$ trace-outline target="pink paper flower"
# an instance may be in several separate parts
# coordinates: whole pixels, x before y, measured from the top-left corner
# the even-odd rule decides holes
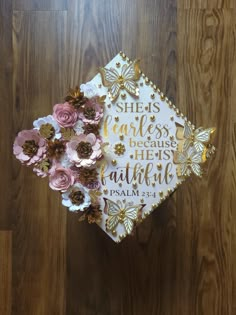
[[[37,176],[42,177],[42,178],[47,177],[48,173],[43,171],[42,169],[35,167],[34,166],[33,171]]]
[[[98,124],[103,116],[103,109],[99,103],[97,103],[97,98],[95,97],[93,97],[85,103],[84,107],[80,108],[79,111],[79,118],[86,124]]]
[[[102,157],[102,153],[100,143],[101,145],[101,140],[97,138],[94,134],[91,133],[87,135],[83,134],[81,134],[74,137],[73,137],[67,145],[66,153],[67,153],[70,160],[78,167],[82,167],[89,168],[93,166],[96,162],[96,161]]]
[[[45,139],[41,138],[37,130],[24,130],[20,132],[19,132],[14,142],[13,149],[13,151],[17,159],[18,159],[23,163],[27,165],[31,165],[41,161],[45,154],[46,150],[46,143]]]
[[[66,103],[54,105],[53,110],[53,116],[60,126],[65,128],[72,127],[75,125],[78,120],[78,113],[76,109],[70,104],[67,101]]]
[[[73,185],[75,181],[75,178],[72,171],[69,169],[64,168],[59,165],[60,166],[54,166],[50,171],[49,181],[49,185],[51,189],[64,192],[69,189],[69,187]]]

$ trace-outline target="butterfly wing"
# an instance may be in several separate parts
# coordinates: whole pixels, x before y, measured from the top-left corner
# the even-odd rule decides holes
[[[185,123],[184,128],[184,137],[185,139],[189,139],[192,135],[193,132],[191,126],[187,123]]]
[[[128,65],[127,64],[123,65],[121,73],[122,77],[126,80],[132,80],[136,81],[140,78],[141,72],[140,74],[139,60],[135,60],[135,61]]]
[[[108,69],[101,67],[100,66],[99,71],[100,73],[102,78],[102,82],[105,87],[111,87],[117,80],[119,76],[118,72],[113,68],[109,69]]]
[[[126,64],[124,65],[123,65],[122,69],[121,74],[124,79],[124,87],[128,93],[137,96],[139,95],[139,89],[135,81],[137,81],[140,77],[140,73],[139,62],[140,61],[136,60],[134,62],[127,66]]]
[[[188,149],[192,144],[192,139],[191,139],[193,132],[191,126],[187,123],[185,123],[184,127],[183,136],[184,140],[183,149],[185,151],[189,150]]]
[[[182,177],[186,175],[187,173],[188,175],[188,169],[187,164],[179,164],[177,167],[177,176]]]
[[[100,67],[99,70],[100,73],[102,78],[102,82],[105,87],[108,87],[108,94],[111,100],[112,101],[113,101],[118,97],[120,89],[120,86],[118,81],[119,73],[113,68],[108,69]]]
[[[120,86],[118,82],[114,82],[108,90],[108,95],[111,100],[112,101],[113,101],[118,97],[120,90]]]
[[[185,164],[187,162],[187,158],[188,158],[186,154],[183,152],[175,151],[174,154],[174,163],[177,164]]]
[[[197,132],[195,132],[195,140],[198,141],[205,143],[208,143],[210,140],[211,135],[215,132],[215,128],[210,128]]]
[[[131,95],[139,96],[139,88],[138,88],[136,83],[132,80],[126,80],[124,83],[124,87],[128,93],[133,94]]]
[[[175,123],[176,127],[176,138],[179,140],[183,140],[184,136],[184,126],[181,125],[177,123]]]
[[[106,227],[108,231],[113,231],[116,227],[119,222],[119,219],[120,207],[114,202],[113,201],[106,198],[104,198],[105,204],[104,212],[109,215],[106,221]]]
[[[191,154],[190,152],[191,156],[191,159],[192,163],[198,163],[196,164],[202,163],[202,152],[200,152],[192,150],[192,153],[190,150]]]
[[[203,128],[199,128],[195,131],[194,135],[195,137],[194,146],[196,150],[196,151],[200,152],[204,152],[205,148],[205,144],[209,142],[212,134],[215,132],[215,128],[209,128],[204,130]]]
[[[202,176],[202,170],[199,164],[193,163],[191,164],[191,168],[194,174],[200,177]]]
[[[137,220],[139,211],[145,206],[143,205],[134,205],[126,208],[125,211],[124,226],[127,233],[130,234],[132,231],[134,226],[134,222]]]

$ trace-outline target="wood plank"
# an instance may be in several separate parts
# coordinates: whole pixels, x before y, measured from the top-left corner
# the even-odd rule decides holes
[[[14,290],[13,315],[65,314],[65,273],[66,267],[65,263],[66,239],[66,211],[61,205],[60,195],[53,192],[49,189],[47,179],[43,180],[37,177],[31,170],[21,166],[18,161],[14,161],[13,168],[14,189],[15,195],[13,202],[14,213],[13,268],[13,286]],[[66,39],[66,12],[19,12],[14,13],[13,23],[14,31],[13,43],[14,51],[14,103],[13,116],[15,133],[23,129],[30,129],[34,119],[45,116],[52,112],[52,105],[61,100],[66,88],[66,65],[65,61]]]
[[[120,18],[121,2],[117,0],[110,2],[102,1],[98,3],[96,0],[86,1],[80,1],[72,0],[68,9],[68,31],[67,35],[68,43],[68,86],[74,86],[79,83],[88,81],[92,79],[95,73],[97,73],[98,67],[105,64],[121,50],[121,31]],[[109,29],[106,28],[109,24]]]
[[[195,1],[189,0],[178,0],[178,8],[183,9],[229,9],[236,8],[236,4],[234,0],[193,0]]]
[[[46,10],[66,10],[67,8],[67,0],[22,0],[13,0],[13,6],[14,10],[18,10],[29,11],[35,10],[39,11]]]
[[[11,291],[12,267],[12,232],[10,231],[0,231],[0,302],[1,300],[0,307],[0,314],[9,315],[11,314],[11,302],[12,298],[11,293],[12,289]]]
[[[178,246],[179,255],[178,263],[177,282],[182,284],[183,289],[178,292],[178,314],[232,314],[232,265],[231,261],[232,221],[232,214],[234,205],[230,204],[232,189],[230,180],[233,170],[231,150],[230,146],[232,134],[231,104],[235,100],[231,99],[232,79],[234,75],[232,70],[233,20],[232,10],[178,10],[178,101],[183,111],[187,113],[190,120],[200,126],[213,126],[217,127],[215,142],[218,151],[215,158],[211,161],[207,176],[202,180],[191,179],[178,189],[177,207]]]
[[[232,291],[232,314],[236,314],[236,298],[235,300],[236,292],[236,271],[235,267],[236,261],[236,215],[235,211],[236,199],[236,171],[235,173],[236,167],[236,108],[235,104],[236,94],[236,40],[236,9],[233,12],[233,25],[234,29],[233,34],[234,35],[233,40],[233,44],[231,48],[234,53],[234,57],[232,66],[232,70],[234,74],[232,78],[231,104],[231,114],[233,125],[231,144],[232,154],[232,159],[231,163],[232,167],[231,174],[231,191],[230,208],[232,212],[232,226],[231,230],[232,234],[232,247],[231,245],[232,257],[231,263],[232,265],[232,280],[233,284]]]
[[[12,36],[11,32],[12,18],[12,2],[7,0],[2,0],[0,3],[0,40],[1,44],[0,55],[0,103],[4,109],[0,116],[0,134],[5,137],[0,143],[0,165],[2,165],[1,176],[5,179],[1,181],[0,194],[1,203],[0,220],[0,230],[6,230],[11,229],[11,190],[6,191],[5,187],[11,187],[11,173],[9,170],[11,169],[12,149],[12,122],[11,117],[12,97]]]
[[[236,123],[234,123],[233,133],[232,138],[232,161],[231,182],[231,193],[230,204],[230,208],[232,212],[232,226],[231,230],[232,234],[232,244],[231,248],[232,252],[232,258],[231,262],[232,268],[232,284],[233,282],[232,289],[232,314],[236,314],[236,302],[235,298],[236,294],[236,272],[235,268],[236,258],[236,216],[235,212],[236,196],[236,176],[235,172],[236,166]],[[236,106],[232,107],[233,111],[236,111],[235,107]]]
[[[67,261],[68,267],[67,290],[67,314],[73,315],[106,314],[124,315],[163,314],[176,315],[175,304],[176,255],[175,202],[173,197],[167,201],[137,229],[135,237],[126,239],[120,246],[114,243],[96,226],[77,222],[77,214],[68,213],[67,238],[67,246],[68,252]],[[131,1],[125,0],[108,2],[90,1],[72,1],[69,8],[68,23],[68,48],[69,54],[68,71],[70,76],[68,80],[70,86],[91,79],[97,72],[97,67],[105,64],[122,49],[131,58],[141,57],[142,70],[175,100],[176,56],[176,1],[152,1],[147,4],[142,1]]]

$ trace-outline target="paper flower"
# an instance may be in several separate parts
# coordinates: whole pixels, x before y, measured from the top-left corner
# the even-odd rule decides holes
[[[65,128],[74,126],[78,120],[78,113],[76,109],[70,104],[67,101],[66,103],[54,105],[53,110],[53,116],[60,126]]]
[[[84,105],[84,104],[87,100],[87,97],[85,97],[83,92],[82,92],[78,86],[77,85],[74,89],[70,89],[68,92],[67,96],[65,97],[65,101],[73,105],[77,109]]]
[[[53,141],[48,141],[48,148],[47,153],[48,157],[56,159],[59,159],[64,153],[66,148],[64,142],[56,139]]]
[[[100,130],[99,131],[100,127],[98,124],[85,124],[83,127],[83,133],[86,134],[92,133],[96,135],[97,136],[99,136]]]
[[[60,127],[56,120],[54,119],[52,115],[47,115],[49,116],[43,117],[38,119],[33,122],[34,129],[40,130],[39,131],[40,135],[44,138],[49,139],[59,139],[61,138]]]
[[[183,151],[183,152],[176,151],[174,154],[174,162],[179,165],[178,166],[177,170],[178,176],[189,176],[192,172],[196,175],[200,177],[202,176],[202,172],[201,168],[199,164],[202,163],[202,152],[197,152],[195,148],[194,147],[190,147],[187,151]]]
[[[48,176],[48,173],[43,171],[42,169],[35,167],[34,166],[33,171],[37,176],[38,176],[43,178]]]
[[[44,159],[38,163],[37,163],[33,169],[33,172],[35,172],[37,176],[41,177],[43,178],[47,176],[50,168],[51,166],[51,162],[48,158]]]
[[[73,130],[75,131],[77,135],[81,133],[84,133],[84,128],[83,130],[84,125],[83,121],[79,120],[78,120],[76,124],[73,126]]]
[[[96,98],[93,98],[91,99],[85,103],[85,105],[79,109],[79,118],[86,124],[98,124],[103,116],[103,109],[99,103],[98,103]]]
[[[63,168],[70,168],[74,165],[73,164],[69,159],[67,154],[63,154],[65,155],[62,155],[60,159],[59,158],[58,162]]]
[[[22,130],[24,131],[19,132],[14,142],[13,149],[13,151],[17,159],[21,161],[21,163],[25,163],[26,165],[30,165],[34,164],[38,162],[43,158],[46,151],[46,140],[41,137],[40,136],[37,130]]]
[[[101,140],[97,138],[94,134],[91,133],[87,135],[83,134],[81,134],[74,137],[73,137],[69,143],[67,143],[67,147],[66,151],[70,160],[78,167],[84,167],[89,168],[94,165],[95,165],[96,161],[102,157],[102,153],[100,144]]]
[[[99,93],[98,89],[96,85],[90,82],[86,82],[88,83],[82,84],[80,85],[80,89],[84,94],[84,96],[88,98],[92,98],[99,95]]]
[[[59,165],[57,166],[55,166],[50,170],[49,183],[50,188],[54,190],[63,191],[63,192],[69,189],[69,187],[73,185],[75,181],[75,178],[71,170],[69,169],[64,168]]]
[[[93,205],[91,204],[82,215],[79,219],[79,222],[83,221],[87,218],[89,224],[96,223],[100,223],[102,219],[102,212],[100,208],[100,205],[96,204]]]
[[[88,207],[89,207],[91,203],[91,199],[89,195],[89,191],[79,183],[76,183],[64,193],[62,195],[62,204],[67,207],[68,207],[70,211],[83,211]]]
[[[94,168],[90,169],[81,167],[81,168],[78,169],[78,175],[79,181],[82,185],[86,186],[92,183],[96,183],[97,181],[98,173],[96,169],[97,168]]]

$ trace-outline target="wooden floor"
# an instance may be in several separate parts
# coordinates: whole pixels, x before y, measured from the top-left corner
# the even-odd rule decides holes
[[[1,142],[0,146],[1,184],[0,233],[0,315],[226,315],[236,315],[236,49],[236,0],[67,0],[0,0],[0,126]],[[61,100],[68,87],[90,80],[97,71],[97,67],[105,64],[122,49],[131,58],[140,57],[142,69],[179,108],[197,125],[218,127],[215,142],[218,152],[210,164],[207,176],[202,180],[190,179],[181,186],[175,194],[138,227],[135,236],[118,245],[114,243],[97,226],[77,222],[77,216],[68,212],[60,204],[60,196],[48,188],[47,179],[39,179],[12,157],[12,142],[18,130],[31,128],[33,120],[51,113],[52,105]]]

